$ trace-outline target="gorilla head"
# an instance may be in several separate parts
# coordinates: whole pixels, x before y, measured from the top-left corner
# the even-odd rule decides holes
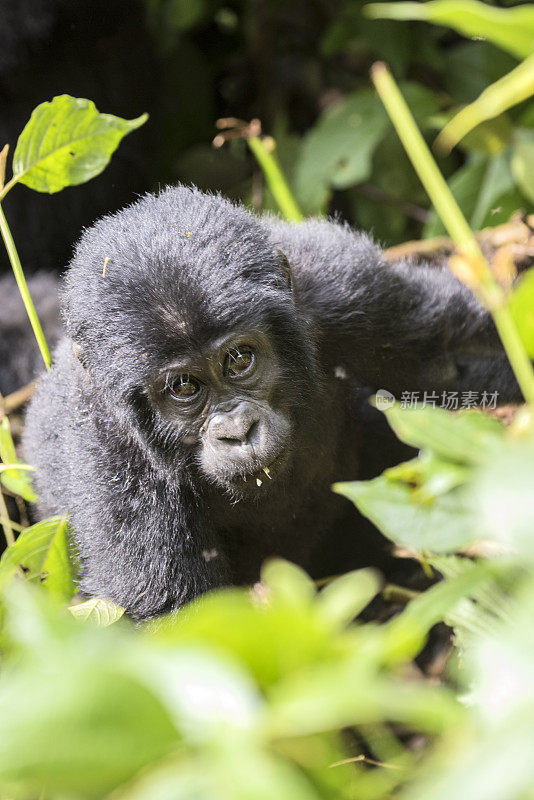
[[[145,446],[153,463],[174,471],[187,467],[238,499],[271,492],[294,463],[291,453],[297,454],[303,414],[309,431],[309,414],[316,403],[320,382],[312,329],[304,316],[297,312],[286,260],[264,227],[247,212],[221,198],[181,187],[144,199],[116,215],[105,218],[83,235],[67,277],[64,301],[67,330],[75,344],[75,351],[102,399]]]

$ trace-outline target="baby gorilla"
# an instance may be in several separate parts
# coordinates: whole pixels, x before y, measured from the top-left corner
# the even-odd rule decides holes
[[[265,557],[276,553],[319,573],[376,561],[364,541],[362,520],[349,502],[330,492],[332,482],[368,475],[375,427],[361,400],[378,387],[389,391],[463,389],[500,391],[502,401],[520,397],[490,319],[468,291],[445,270],[383,263],[380,250],[367,237],[331,222],[314,220],[296,226],[271,218],[259,218],[222,198],[180,186],[143,199],[115,215],[103,219],[82,235],[66,278],[62,299],[67,333],[56,349],[53,369],[42,378],[26,417],[25,454],[36,466],[41,515],[68,513],[83,563],[82,592],[111,598],[139,619],[173,609],[215,586],[253,582]]]

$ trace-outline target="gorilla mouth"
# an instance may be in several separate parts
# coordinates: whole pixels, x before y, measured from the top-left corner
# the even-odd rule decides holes
[[[250,473],[243,476],[243,480],[246,482],[249,477],[256,480],[255,481],[258,487],[261,487],[264,479],[267,478],[271,481],[273,479],[271,473],[272,463],[268,466],[264,466],[258,471],[254,473]]]
[[[261,489],[261,487],[275,481],[283,460],[282,456],[277,456],[266,464],[260,467],[256,467],[252,470],[248,472],[240,472],[235,474],[231,479],[232,486],[247,489]]]

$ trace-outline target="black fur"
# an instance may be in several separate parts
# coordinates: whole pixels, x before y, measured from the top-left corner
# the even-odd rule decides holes
[[[518,390],[502,355],[491,321],[469,292],[445,270],[383,263],[380,249],[366,236],[331,222],[313,220],[296,226],[271,218],[258,218],[222,198],[180,186],[145,198],[117,214],[102,219],[83,234],[66,277],[63,304],[67,333],[57,348],[53,370],[43,377],[27,414],[25,456],[36,465],[41,514],[68,513],[84,565],[82,592],[109,597],[140,619],[173,608],[218,585],[254,581],[263,558],[276,553],[323,574],[376,560],[361,532],[365,525],[348,502],[330,491],[332,482],[370,474],[366,458],[382,431],[377,412],[364,410],[366,398],[373,389],[403,390],[461,388],[500,390],[503,401],[518,398]],[[217,403],[194,414],[169,397],[168,365],[185,358],[199,370],[217,371]],[[252,383],[225,385],[223,358],[214,357],[220,337],[232,335],[258,342],[258,363],[269,377]],[[228,417],[235,403],[241,409],[238,423],[245,431],[214,430],[214,415]],[[277,455],[273,472],[258,484],[263,452]],[[288,281],[282,250],[292,270],[292,287]],[[247,443],[256,419],[257,443]]]

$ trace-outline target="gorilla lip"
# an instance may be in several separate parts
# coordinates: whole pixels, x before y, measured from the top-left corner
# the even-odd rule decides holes
[[[243,475],[242,474],[243,482],[247,483],[249,477],[255,479],[258,488],[261,487],[266,477],[270,481],[274,480],[271,474],[271,470],[274,464],[279,461],[279,457],[277,457],[267,465],[261,467],[253,472],[247,473]]]

